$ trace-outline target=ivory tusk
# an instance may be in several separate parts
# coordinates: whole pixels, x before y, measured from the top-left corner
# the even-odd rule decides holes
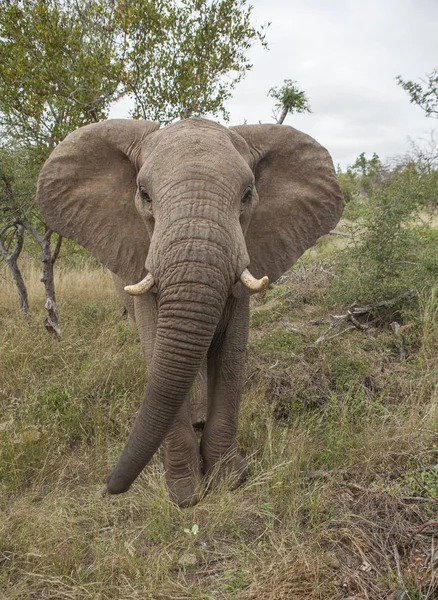
[[[241,275],[240,279],[243,284],[251,291],[260,292],[264,290],[268,286],[269,282],[269,277],[265,276],[260,279],[256,279],[249,271],[248,269],[245,269]]]
[[[145,278],[138,283],[133,285],[129,285],[124,287],[124,291],[128,294],[134,296],[141,295],[148,292],[154,285],[155,282],[151,273],[148,273]]]

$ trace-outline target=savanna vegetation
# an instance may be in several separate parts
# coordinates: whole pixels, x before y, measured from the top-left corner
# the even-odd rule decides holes
[[[145,374],[136,331],[123,314],[108,273],[81,252],[64,247],[54,272],[64,335],[61,343],[50,340],[41,323],[44,299],[38,262],[28,255],[22,258],[22,269],[28,283],[32,318],[20,319],[13,282],[2,271],[0,400],[1,500],[0,583],[4,598],[274,598],[385,598],[397,591],[415,599],[434,597],[436,559],[433,534],[436,528],[438,496],[438,399],[437,392],[438,300],[436,250],[438,231],[427,185],[414,203],[414,194],[424,183],[410,163],[392,170],[362,156],[363,170],[355,166],[342,175],[355,185],[337,234],[324,237],[286,276],[253,301],[246,378],[239,437],[250,470],[245,484],[232,492],[224,485],[210,493],[194,508],[180,509],[168,500],[160,455],[156,456],[130,492],[122,497],[100,497],[102,481],[124,444],[144,387]],[[389,235],[376,225],[391,220],[399,235]]]
[[[124,445],[144,389],[146,376],[136,330],[124,316],[109,273],[70,241],[55,245],[33,205],[36,175],[49,150],[73,128],[106,117],[110,103],[127,93],[135,97],[135,115],[166,121],[192,114],[224,114],[224,101],[233,89],[220,87],[228,69],[243,75],[250,66],[244,52],[264,35],[252,27],[245,1],[155,3],[10,1],[0,7],[0,128],[0,239],[3,259],[0,272],[0,599],[244,599],[425,599],[437,597],[435,534],[438,527],[438,218],[438,154],[433,135],[390,163],[360,154],[353,165],[337,173],[347,203],[343,219],[333,235],[325,236],[278,282],[252,300],[251,327],[239,435],[249,472],[243,486],[231,491],[226,483],[208,493],[195,507],[180,509],[169,500],[159,452],[127,495],[101,497],[102,482]],[[31,227],[48,239],[53,265],[63,339],[49,337],[44,326],[46,291],[41,283],[40,244]],[[308,99],[290,79],[281,89],[271,89],[279,114],[309,109]],[[424,85],[398,80],[411,97],[433,118],[436,102],[435,71]],[[25,284],[27,308],[18,302],[11,260],[15,260]],[[172,55],[163,34],[170,26],[180,49]],[[155,105],[144,95],[155,86],[168,96]],[[237,24],[235,32],[222,28],[227,17]],[[76,52],[84,40],[91,52]],[[137,79],[156,72],[155,80]]]
[[[44,223],[34,202],[37,174],[50,153],[59,142],[78,127],[107,118],[110,108],[115,102],[129,98],[133,105],[131,116],[167,124],[176,119],[199,115],[229,118],[225,105],[235,86],[252,67],[246,54],[256,42],[265,47],[265,26],[253,26],[252,7],[244,0],[163,0],[159,2],[147,0],[12,0],[0,3],[0,255],[16,282],[21,312],[27,317],[29,310],[26,283],[20,272],[18,260],[23,247],[36,247],[45,266],[44,281],[48,305],[47,329],[57,338],[60,334],[52,271],[62,242]]]

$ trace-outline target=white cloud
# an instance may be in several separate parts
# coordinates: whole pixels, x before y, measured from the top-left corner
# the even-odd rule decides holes
[[[360,152],[377,153],[383,158],[402,153],[406,148],[408,136],[417,139],[435,126],[438,122],[426,118],[420,108],[410,104],[407,94],[396,84],[395,78],[399,73],[405,78],[418,79],[438,65],[438,3],[434,0],[365,0],[361,2],[312,0],[304,4],[295,0],[253,0],[255,14],[259,23],[272,21],[268,33],[270,52],[253,49],[251,56],[254,67],[244,82],[237,88],[229,108],[233,122],[241,122],[246,118],[248,122],[272,121],[273,100],[266,97],[269,88],[282,83],[285,78],[297,79],[299,86],[308,93],[313,114],[290,115],[286,122],[308,133],[328,147],[335,161],[343,165],[353,162]]]

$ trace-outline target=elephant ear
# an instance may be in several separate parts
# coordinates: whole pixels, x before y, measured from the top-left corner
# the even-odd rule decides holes
[[[289,126],[267,125],[244,125],[231,128],[245,139],[253,157],[256,186],[259,198],[259,206],[253,216],[246,235],[246,243],[251,262],[250,270],[257,278],[267,274],[270,281],[274,281],[296,262],[298,258],[322,236],[334,228],[341,217],[344,203],[331,158],[326,149],[309,136]]]
[[[145,227],[135,208],[136,180],[142,144],[146,137],[159,128],[159,124],[147,121],[115,119],[85,126],[72,133],[56,147],[43,167],[39,177],[36,200],[49,227],[61,235],[72,239],[82,245],[109,269],[127,283],[134,283],[142,277],[149,244],[149,238]]]

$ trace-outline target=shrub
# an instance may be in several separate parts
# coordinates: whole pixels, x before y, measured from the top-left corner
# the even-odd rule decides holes
[[[373,189],[367,202],[362,203],[357,220],[350,228],[353,238],[352,244],[338,253],[338,276],[333,283],[332,290],[341,302],[357,301],[372,304],[393,298],[415,288],[419,289],[433,284],[438,275],[438,262],[436,250],[437,233],[428,222],[420,221],[420,211],[424,202],[425,186],[429,185],[413,165],[409,164],[402,169],[393,171],[381,184]]]

